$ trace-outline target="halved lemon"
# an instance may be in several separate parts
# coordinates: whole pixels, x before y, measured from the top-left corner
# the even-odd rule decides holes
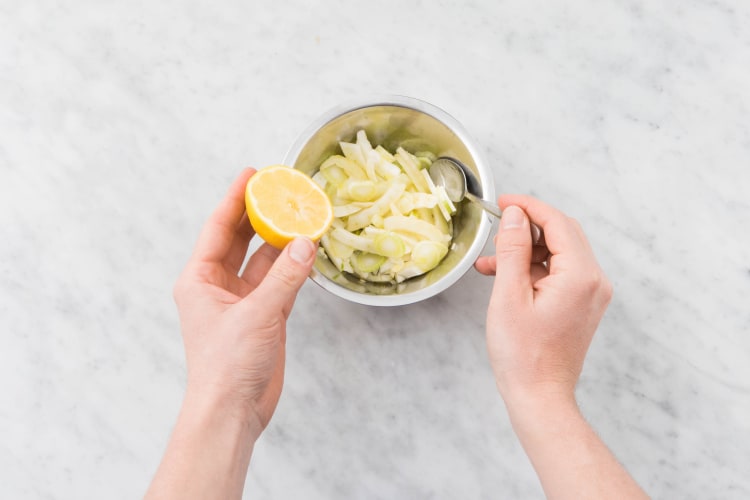
[[[284,165],[274,165],[262,169],[252,175],[247,184],[245,194],[246,210],[251,223],[257,234],[272,246],[282,249],[297,236],[305,236],[317,242],[329,228],[333,220],[333,211],[331,202],[323,190],[309,177],[300,171]]]

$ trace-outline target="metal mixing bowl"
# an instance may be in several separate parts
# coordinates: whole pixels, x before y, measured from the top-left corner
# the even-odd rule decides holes
[[[495,202],[494,185],[491,172],[481,157],[478,148],[458,122],[444,111],[428,103],[412,98],[397,96],[387,96],[343,104],[329,111],[313,123],[298,139],[287,154],[284,163],[311,175],[317,172],[322,162],[331,155],[340,154],[339,141],[354,141],[357,131],[364,129],[373,146],[380,144],[389,151],[394,151],[400,146],[411,152],[430,151],[439,156],[448,156],[458,159],[469,167],[480,181],[483,199]],[[316,283],[333,294],[350,301],[373,306],[396,306],[417,302],[436,295],[454,284],[470,269],[482,250],[490,234],[492,219],[473,203],[462,202],[453,220],[454,239],[450,251],[439,265],[428,273],[397,284],[385,284],[364,282],[337,269],[321,251],[316,261],[311,277]]]

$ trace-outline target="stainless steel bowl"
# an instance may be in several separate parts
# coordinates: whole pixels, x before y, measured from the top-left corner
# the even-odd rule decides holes
[[[357,131],[364,129],[373,145],[380,144],[391,152],[400,146],[412,152],[429,150],[439,156],[455,157],[471,168],[481,183],[483,199],[495,202],[494,185],[491,172],[482,158],[477,147],[460,124],[444,111],[428,103],[413,98],[398,96],[386,96],[346,103],[331,110],[319,118],[299,137],[286,156],[284,163],[311,175],[317,171],[323,161],[331,155],[340,154],[339,141],[354,141]],[[338,270],[321,251],[310,277],[319,285],[330,292],[349,301],[374,306],[396,306],[417,302],[436,295],[454,284],[470,269],[482,250],[490,234],[492,220],[476,204],[463,202],[454,218],[454,237],[451,249],[442,262],[432,271],[399,284],[380,284],[365,282]]]

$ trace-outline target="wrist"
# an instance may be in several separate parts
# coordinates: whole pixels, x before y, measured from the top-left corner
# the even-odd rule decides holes
[[[259,428],[250,421],[238,417],[236,411],[203,393],[198,393],[188,390],[186,394],[164,458],[146,498],[240,498],[255,442],[260,432]]]
[[[506,390],[501,392],[513,426],[517,433],[528,431],[532,432],[539,428],[549,428],[549,423],[555,421],[568,420],[572,418],[582,418],[575,397],[574,390],[553,385],[536,387],[531,390],[516,390],[512,391]]]
[[[496,377],[496,385],[503,399],[510,410],[517,407],[522,410],[527,407],[531,408],[542,405],[555,405],[566,406],[575,405],[575,387],[577,383],[577,377],[557,376],[547,374],[543,376],[523,374],[508,372]]]
[[[228,429],[234,429],[240,439],[244,442],[255,443],[262,432],[264,428],[256,414],[231,395],[217,390],[208,390],[188,384],[181,411],[181,416],[185,415],[198,424],[211,427],[216,426]]]
[[[555,442],[577,434],[583,425],[587,425],[579,409],[573,393],[550,391],[540,391],[524,395],[516,395],[505,400],[513,430],[528,453],[547,443]]]

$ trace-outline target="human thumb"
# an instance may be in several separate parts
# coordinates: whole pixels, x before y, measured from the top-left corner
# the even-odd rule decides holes
[[[530,268],[532,252],[532,245],[529,222],[528,218],[522,209],[516,206],[509,206],[504,209],[500,222],[500,228],[495,239],[496,253],[496,270],[494,286],[494,291],[493,295],[497,295],[505,300],[517,296],[520,291],[529,289],[531,285]]]
[[[284,310],[293,303],[297,293],[310,273],[315,259],[316,246],[310,239],[303,237],[297,237],[285,247],[258,286],[247,298],[253,301],[260,301],[263,305],[263,309],[272,313]]]

